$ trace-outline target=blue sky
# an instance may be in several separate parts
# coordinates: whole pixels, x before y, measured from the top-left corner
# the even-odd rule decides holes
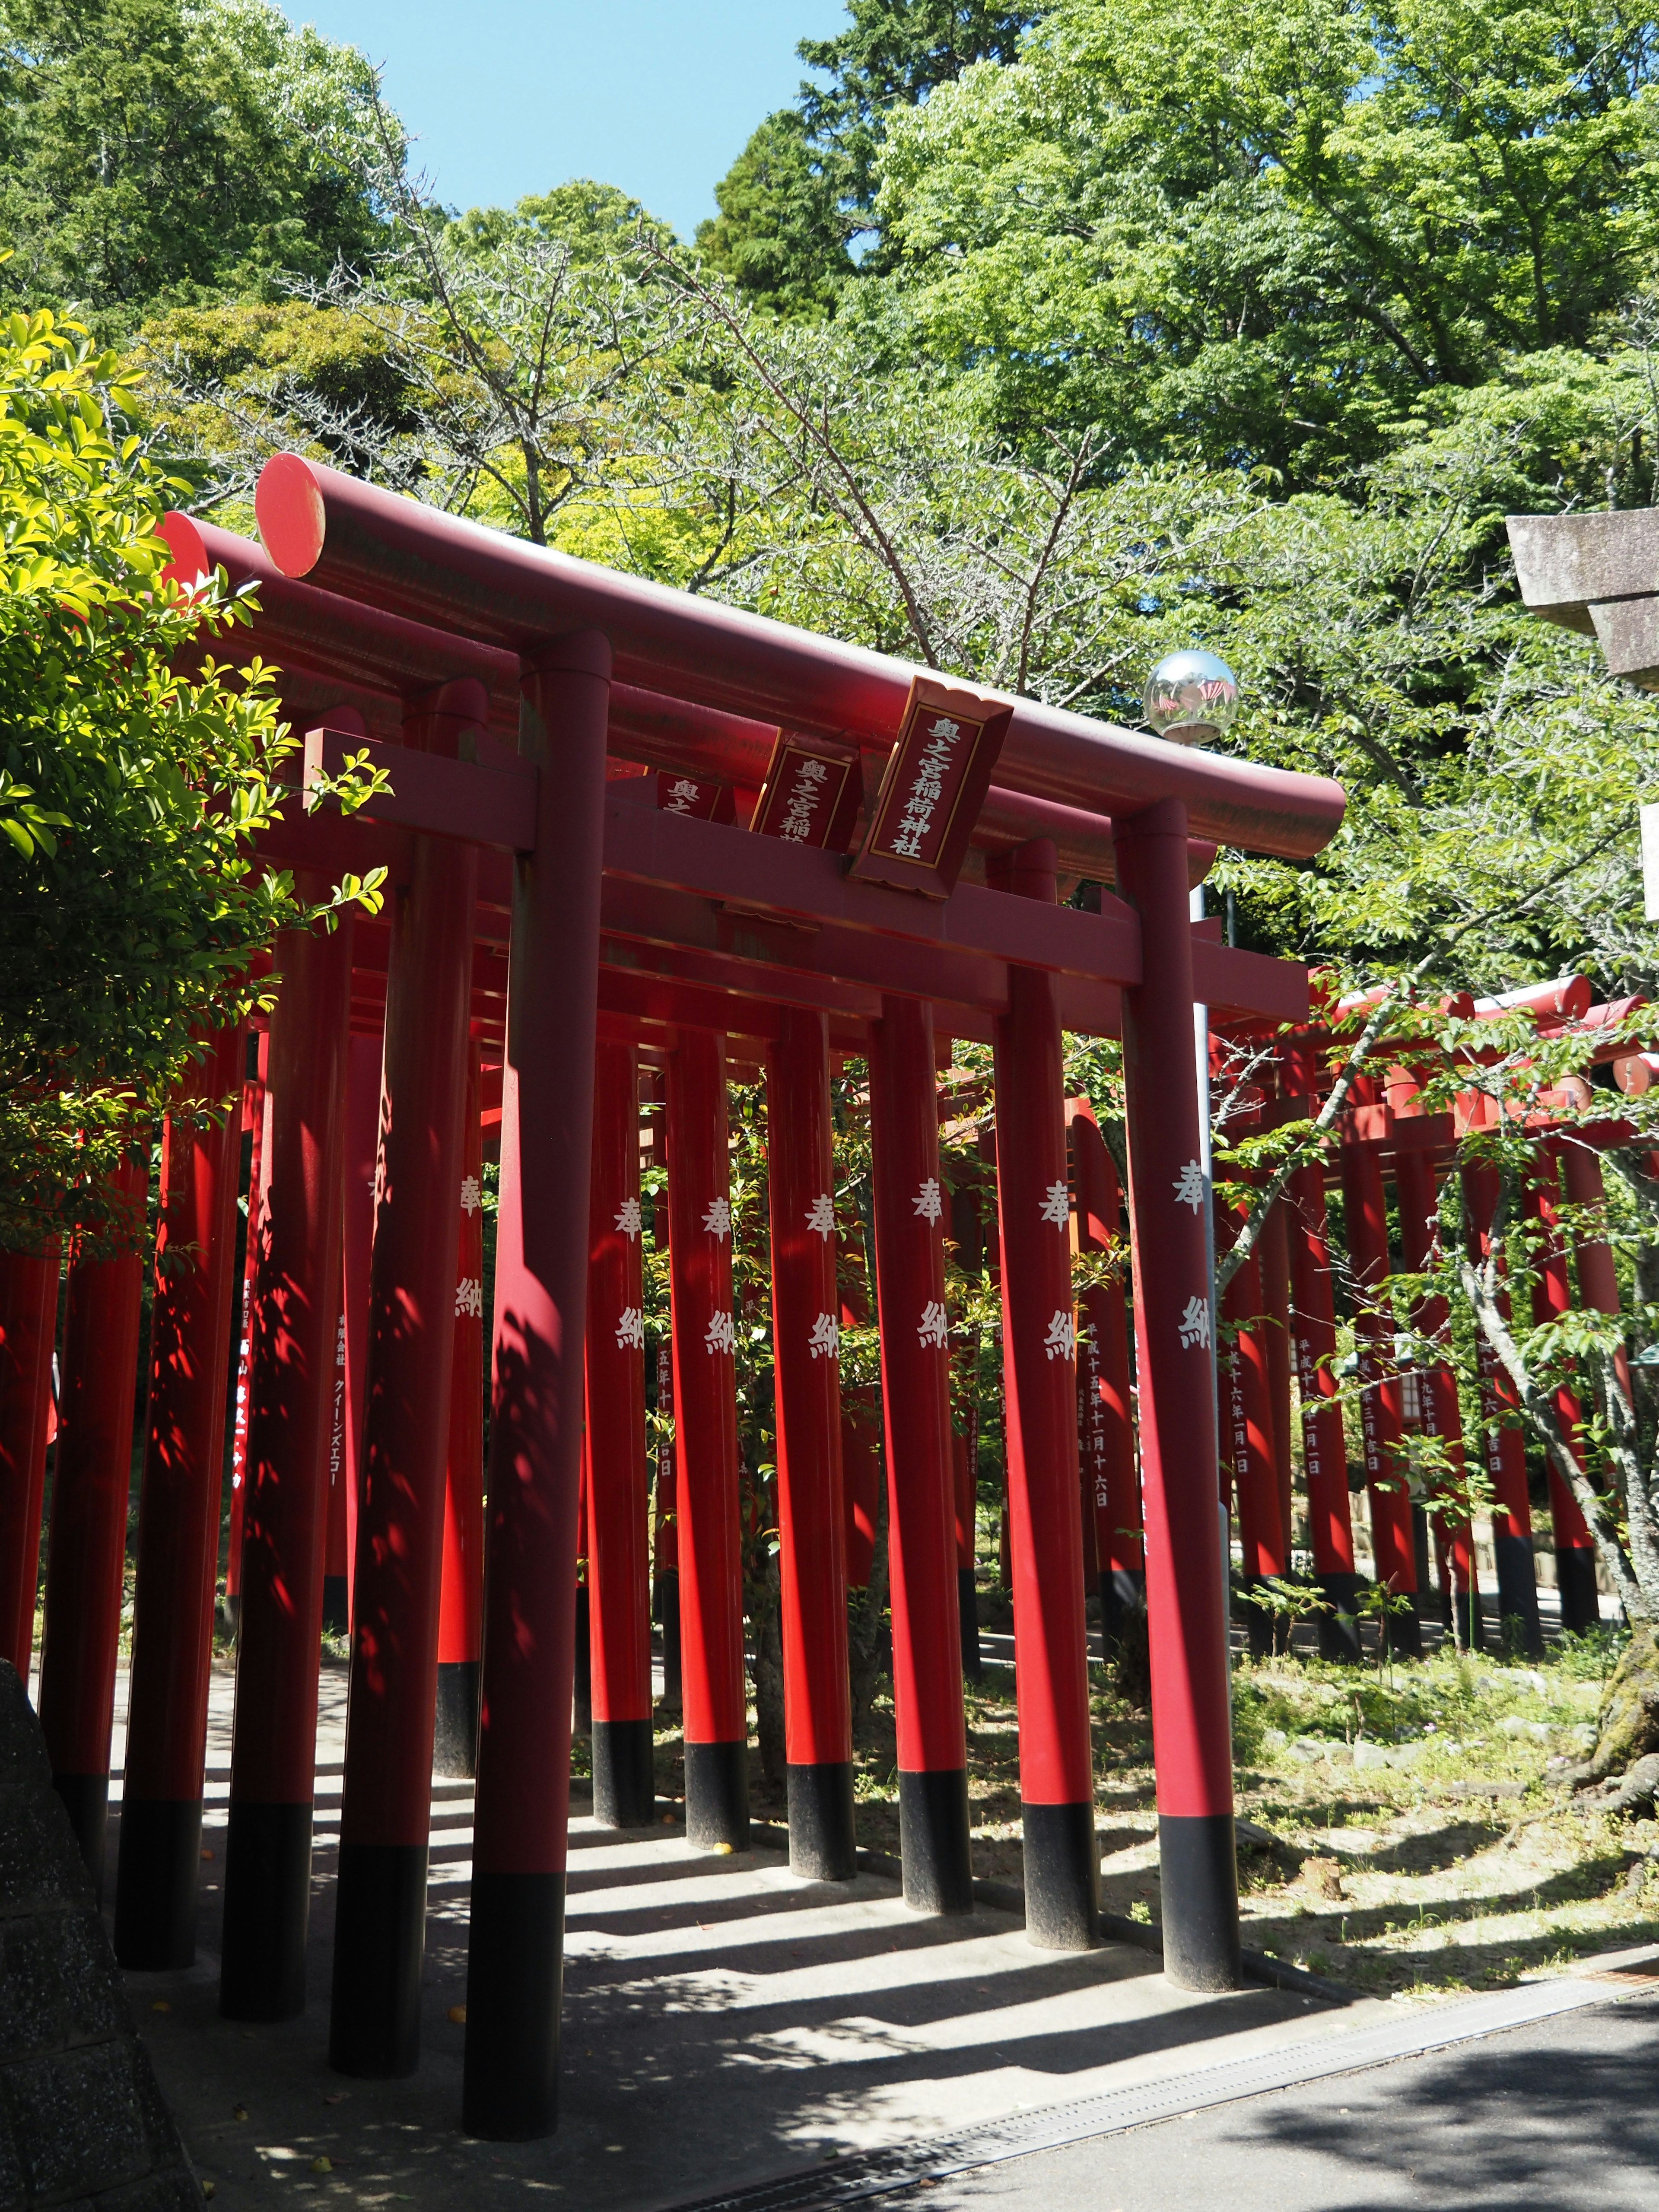
[[[592,176],[624,188],[688,238],[699,220],[715,212],[713,189],[763,114],[792,100],[804,71],[793,52],[799,38],[832,34],[846,20],[841,0],[474,0],[471,7],[448,0],[282,0],[295,21],[312,21],[328,37],[356,45],[383,69],[386,94],[419,141],[415,157],[445,203],[461,207],[510,201],[576,176]]]

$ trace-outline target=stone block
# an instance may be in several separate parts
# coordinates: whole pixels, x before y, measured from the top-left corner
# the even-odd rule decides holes
[[[61,1803],[48,1778],[41,1790],[21,1786],[0,1789],[0,1919],[70,1904],[94,1911],[94,1899],[90,1881]]]
[[[1589,610],[1593,604],[1659,594],[1659,510],[1644,508],[1595,514],[1508,517],[1506,526],[1524,602],[1532,612],[1589,635],[1594,628]]]
[[[70,1909],[0,1923],[0,2063],[100,2040],[128,2032],[130,2025],[103,1929],[92,1915]]]
[[[26,2176],[26,2203],[94,2193],[114,2185],[143,2179],[153,2160],[135,2077],[133,2045],[108,2041],[86,2049],[15,2063],[0,2072],[0,2091],[10,2121],[13,2140]]]

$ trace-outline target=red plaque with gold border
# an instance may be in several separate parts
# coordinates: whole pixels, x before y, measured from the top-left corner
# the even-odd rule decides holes
[[[845,853],[850,842],[862,794],[857,749],[790,732],[780,732],[750,823],[751,830],[806,847]]]
[[[915,677],[897,738],[861,848],[852,865],[853,875],[943,899],[952,891],[1011,720],[1013,708],[950,684],[941,678]]]

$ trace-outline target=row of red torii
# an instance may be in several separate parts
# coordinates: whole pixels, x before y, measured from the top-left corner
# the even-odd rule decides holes
[[[463,2124],[518,2137],[554,2124],[583,1449],[597,1808],[649,1818],[652,1747],[639,1193],[641,1057],[665,1095],[687,1837],[740,1844],[748,1831],[726,1072],[764,1066],[791,1863],[823,1879],[853,1869],[848,1668],[830,1070],[843,1055],[866,1058],[904,1893],[921,1911],[972,1905],[936,1068],[943,1039],[994,1044],[1010,1550],[1029,1932],[1038,1943],[1092,1943],[1097,1930],[1061,1028],[1121,1038],[1165,1970],[1179,1983],[1227,1988],[1240,1973],[1195,1003],[1269,1026],[1305,1017],[1305,971],[1223,945],[1189,919],[1188,891],[1223,842],[1296,859],[1333,834],[1340,787],[1139,736],[1062,710],[967,691],[883,658],[499,537],[287,455],[270,464],[258,496],[262,547],[170,518],[177,573],[258,580],[255,641],[308,733],[305,769],[331,771],[365,745],[391,789],[356,817],[295,799],[264,844],[305,890],[384,864],[386,921],[298,934],[278,945],[252,1266],[240,1619],[223,1924],[222,2004],[244,2020],[290,2016],[303,2005],[321,1626],[344,1250],[345,1355],[360,1364],[362,1430],[351,1530],[352,1652],[335,1932],[331,2057],[348,2072],[396,2074],[416,2055],[457,1310],[481,1303],[474,1207],[483,1066],[499,1065],[501,1145]],[[162,1233],[193,1262],[157,1273],[117,1902],[124,1959],[155,1965],[193,1939],[233,1269],[237,1134],[169,1117]],[[89,1261],[70,1271],[40,1703],[58,1784],[89,1848],[102,1837],[125,1510],[109,1444],[136,1361],[138,1261]],[[19,1554],[19,1455],[8,1442],[0,1558]],[[202,1083],[222,1097],[242,1081],[245,1038],[227,1036]],[[353,1058],[377,1058],[378,1134],[368,1137]],[[1097,912],[1059,903],[1066,878],[1107,883]]]

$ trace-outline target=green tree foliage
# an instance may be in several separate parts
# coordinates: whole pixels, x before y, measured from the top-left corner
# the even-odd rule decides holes
[[[827,153],[850,209],[867,222],[873,210],[878,165],[888,117],[900,109],[918,107],[939,87],[952,82],[976,62],[1010,64],[1017,56],[1022,33],[1042,12],[1038,7],[999,7],[981,0],[848,0],[848,27],[829,39],[801,40],[797,50],[800,58],[829,82],[802,86],[801,112],[808,137]]]
[[[873,272],[884,261],[875,210],[878,160],[888,117],[896,108],[920,103],[977,60],[1012,61],[1036,9],[991,6],[975,0],[848,0],[849,26],[831,38],[800,41],[799,57],[828,82],[804,82],[799,104],[764,118],[715,191],[720,216],[699,227],[696,243],[708,265],[781,313],[817,315],[834,309],[841,285],[861,267]],[[854,262],[848,241],[864,234],[862,262]]]
[[[0,321],[0,1244],[23,1245],[96,1207],[96,1184],[137,1117],[160,1108],[210,1030],[246,1012],[264,989],[250,970],[278,928],[302,919],[287,882],[257,866],[249,842],[278,802],[271,775],[290,747],[267,671],[255,662],[239,672],[214,661],[214,639],[250,613],[210,585],[192,598],[161,580],[168,549],[155,531],[171,487],[109,422],[134,404],[114,359],[46,313]]]
[[[696,244],[708,265],[730,277],[739,289],[787,314],[824,313],[833,308],[837,284],[855,274],[835,173],[827,168],[797,109],[775,111],[757,127],[732,168],[714,189],[720,215],[698,227]]]
[[[1232,1],[1224,9],[1155,0],[1060,0],[1011,68],[981,64],[889,120],[877,211],[924,350],[975,379],[991,422],[1018,435],[1057,417],[1106,426],[1127,450],[1267,465],[1304,483],[1330,477],[1378,452],[1389,426],[1437,386],[1477,385],[1515,352],[1588,343],[1644,281],[1655,190],[1655,12],[1621,0],[1578,0],[1547,10],[1519,0]]]
[[[130,332],[145,311],[167,302],[202,302],[228,292],[257,295],[283,274],[325,275],[337,256],[358,257],[374,245],[380,222],[362,185],[362,165],[374,114],[374,74],[362,56],[306,28],[297,30],[266,0],[0,0],[0,241],[15,254],[1,281],[14,301],[72,303],[113,334]]]

